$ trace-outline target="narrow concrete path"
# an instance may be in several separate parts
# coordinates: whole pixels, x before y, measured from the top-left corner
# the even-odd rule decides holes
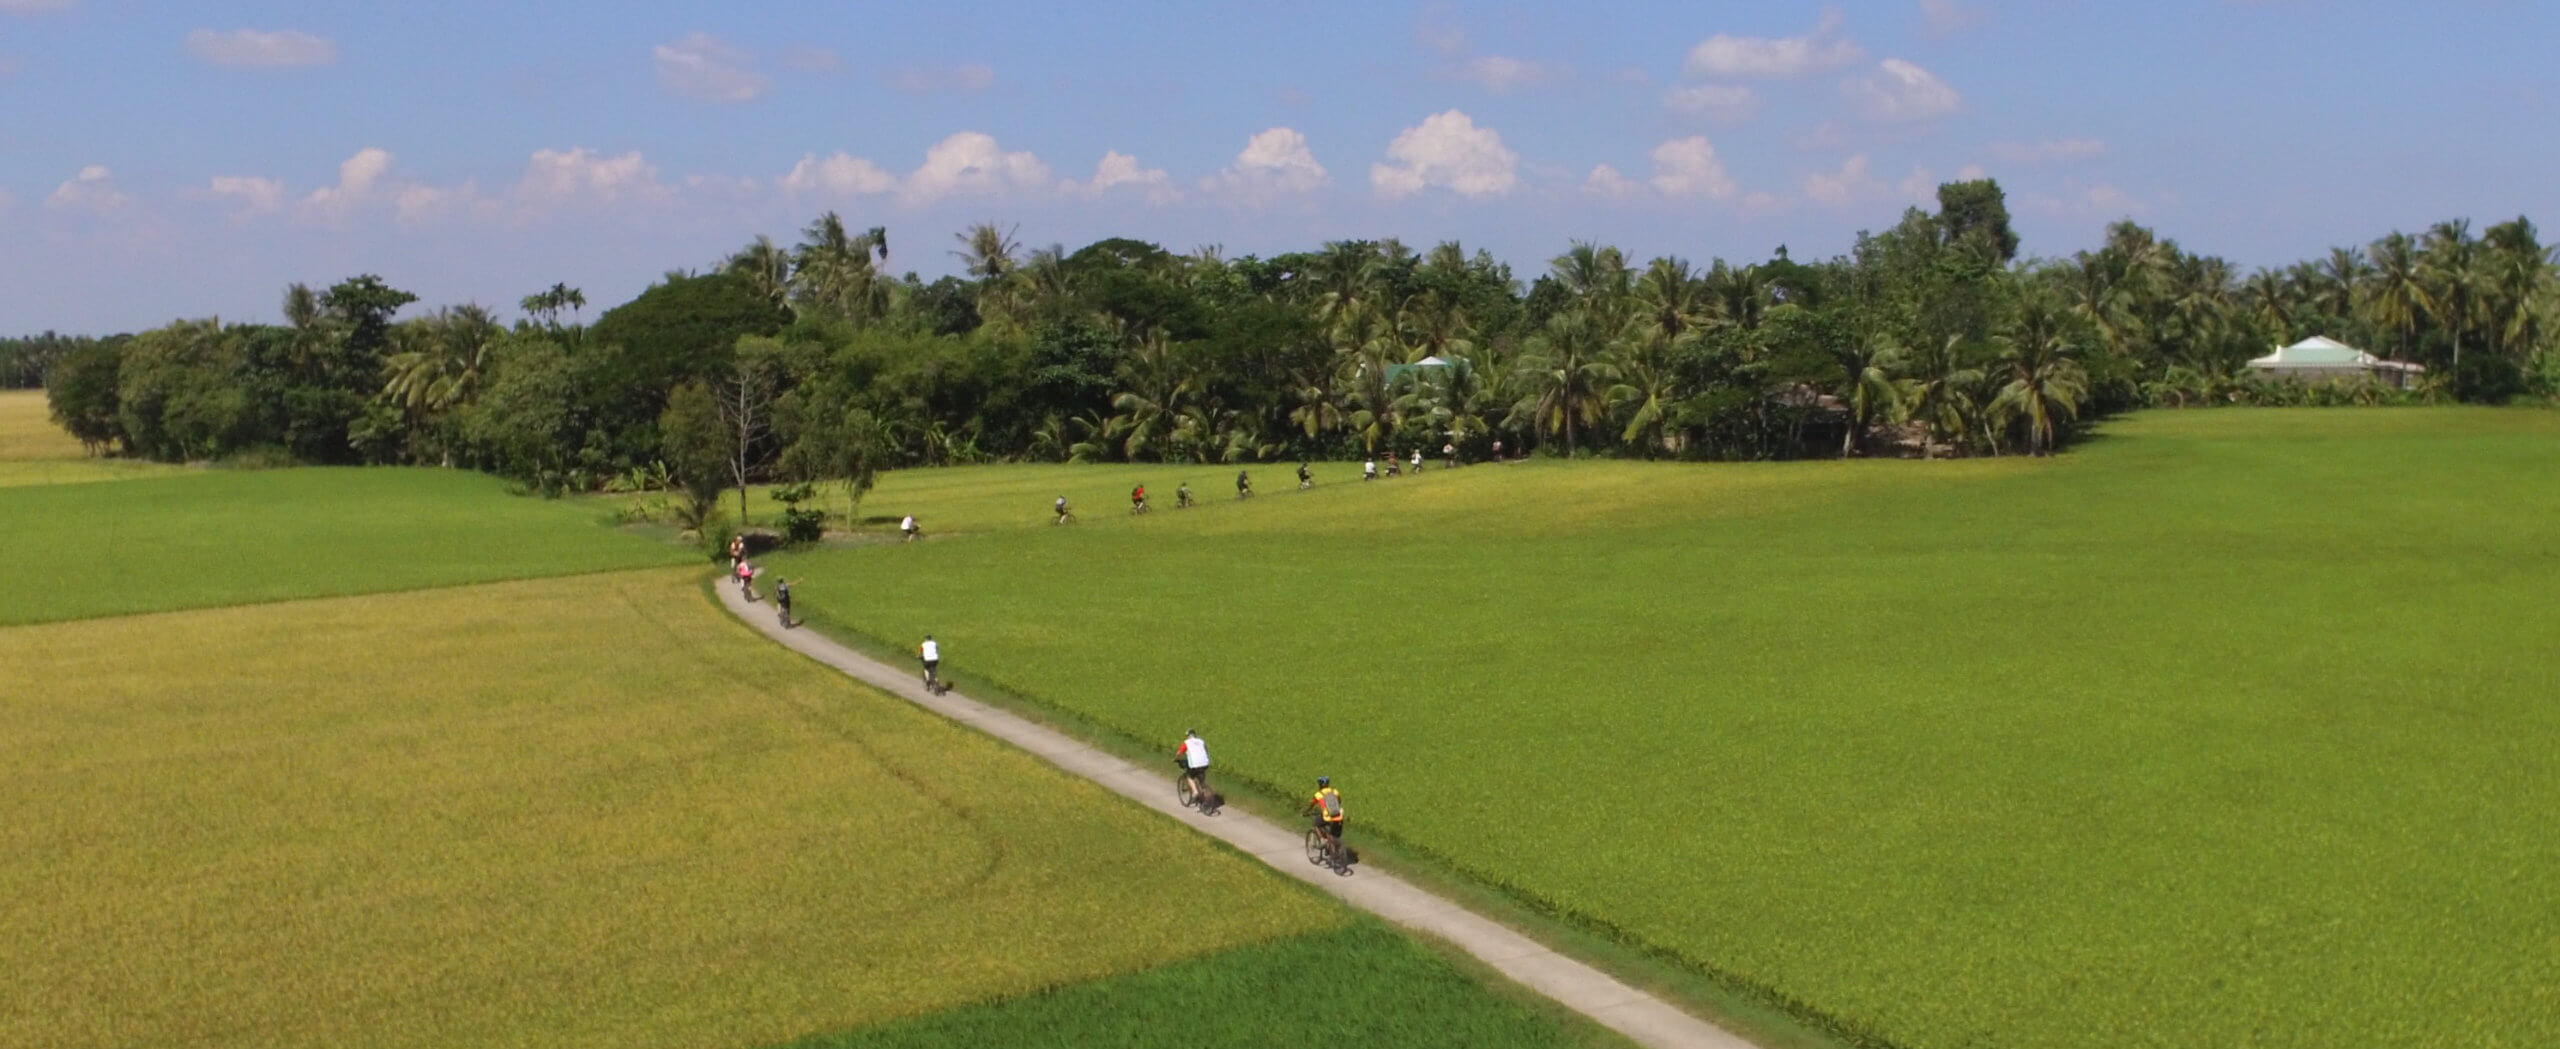
[[[747,603],[734,584],[715,587],[729,611],[783,645],[870,685],[1003,740],[1232,845],[1276,869],[1322,888],[1350,905],[1398,924],[1451,942],[1512,979],[1644,1045],[1658,1049],[1754,1049],[1750,1043],[1499,924],[1403,880],[1363,866],[1352,876],[1339,876],[1306,861],[1302,831],[1231,810],[1212,818],[1179,806],[1166,768],[1143,768],[1013,714],[967,698],[955,691],[936,696],[923,690],[919,672],[882,663],[806,629],[783,630],[771,602]]]

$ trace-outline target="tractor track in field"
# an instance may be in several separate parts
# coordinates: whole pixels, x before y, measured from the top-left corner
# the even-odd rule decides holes
[[[1315,885],[1349,905],[1400,926],[1449,942],[1511,979],[1643,1045],[1657,1049],[1756,1049],[1750,1042],[1440,896],[1374,869],[1344,878],[1306,862],[1300,832],[1235,810],[1209,818],[1179,806],[1164,770],[1143,768],[1024,718],[971,699],[955,689],[936,696],[925,691],[918,675],[867,656],[808,629],[783,629],[769,603],[750,603],[731,585],[712,586],[721,604],[742,622],[780,644],[863,683],[995,737],[1228,844],[1279,871]]]

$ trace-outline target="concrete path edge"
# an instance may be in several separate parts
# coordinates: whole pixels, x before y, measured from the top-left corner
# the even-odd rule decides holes
[[[1316,886],[1352,906],[1395,924],[1449,942],[1509,978],[1651,1049],[1756,1049],[1748,1041],[1409,882],[1364,866],[1353,876],[1338,876],[1305,860],[1302,833],[1235,810],[1209,818],[1177,804],[1170,775],[1162,769],[1140,767],[1015,714],[968,698],[956,690],[937,695],[924,691],[919,674],[890,666],[808,629],[785,629],[770,602],[750,603],[724,580],[713,587],[724,607],[743,622],[790,649],[868,685],[1004,741],[1230,845],[1281,872]]]

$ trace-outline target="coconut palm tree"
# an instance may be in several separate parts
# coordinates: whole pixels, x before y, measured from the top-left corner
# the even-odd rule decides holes
[[[2479,241],[2472,236],[2467,218],[2436,223],[2426,234],[2419,259],[2426,312],[2452,339],[2451,373],[2459,383],[2464,337],[2480,320],[2489,286]]]
[[[1019,228],[1002,229],[992,221],[976,223],[954,236],[963,247],[950,253],[964,262],[966,273],[981,280],[998,281],[1012,273],[1017,266],[1014,257],[1019,248],[1015,235]]]
[[[2487,299],[2486,315],[2492,336],[2498,340],[2502,352],[2527,366],[2544,341],[2549,322],[2547,307],[2553,287],[2554,249],[2542,245],[2533,222],[2521,217],[2490,227],[2484,234]]]
[[[1924,458],[1933,457],[1935,445],[1970,432],[1974,418],[1982,404],[1972,394],[1984,382],[1981,370],[1965,366],[1961,335],[1953,335],[1913,356],[1909,366],[1912,376],[1905,405],[1906,417],[1920,421],[1925,429]]]
[[[2007,426],[2023,420],[2027,425],[2031,455],[2048,455],[2055,447],[2061,426],[2076,417],[2079,407],[2087,398],[2087,375],[2076,359],[2079,350],[2070,337],[2065,311],[2041,294],[2031,293],[2009,330],[1998,336],[2007,380],[1990,403],[1990,415]]]
[[[1541,434],[1563,433],[1569,458],[1577,454],[1580,431],[1606,416],[1605,390],[1622,376],[1613,359],[1616,347],[1612,332],[1585,309],[1564,310],[1551,317],[1520,358],[1514,376],[1520,395],[1513,412],[1526,420]]]
[[[764,300],[778,307],[788,307],[790,298],[794,269],[792,254],[779,246],[769,236],[759,235],[748,245],[730,256],[723,265],[723,270],[739,277]]]
[[[877,318],[886,312],[889,291],[876,266],[887,259],[886,229],[875,226],[859,236],[851,235],[838,214],[830,210],[804,229],[802,242],[793,250],[795,298],[822,314],[861,322]]]
[[[2420,321],[2428,310],[2426,290],[2415,240],[2405,233],[2395,232],[2375,242],[2372,248],[2373,277],[2364,304],[2369,320],[2378,329],[2389,332],[2398,338],[2394,359],[2405,360],[2411,357],[2413,339]]]
[[[1842,458],[1852,457],[1868,428],[1880,422],[1893,420],[1903,409],[1911,392],[1911,385],[1899,376],[1906,362],[1901,350],[1881,337],[1846,340],[1829,348],[1834,360],[1842,370],[1843,380],[1836,394],[1850,416],[1841,451]]]

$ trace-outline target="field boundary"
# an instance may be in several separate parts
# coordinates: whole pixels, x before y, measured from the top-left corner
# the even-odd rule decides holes
[[[1514,930],[1393,875],[1365,869],[1354,877],[1338,877],[1305,861],[1300,833],[1233,809],[1218,817],[1202,817],[1178,805],[1164,770],[1144,768],[1017,715],[971,699],[954,690],[936,696],[925,691],[918,676],[874,659],[813,631],[783,629],[769,604],[750,604],[734,587],[712,586],[722,606],[752,628],[792,650],[877,689],[995,737],[1232,846],[1272,868],[1320,888],[1349,905],[1398,925],[1448,942],[1516,982],[1641,1044],[1656,1049],[1756,1049],[1753,1044],[1582,962],[1559,953]]]

